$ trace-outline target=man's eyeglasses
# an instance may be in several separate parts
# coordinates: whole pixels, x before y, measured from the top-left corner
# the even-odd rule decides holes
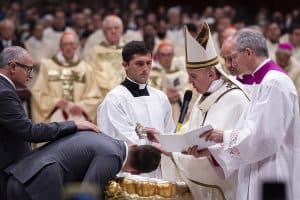
[[[25,71],[29,74],[31,74],[33,70],[34,67],[33,66],[29,66],[18,62],[10,62],[9,65],[12,63],[14,63],[18,66],[25,69]]]
[[[245,50],[241,51],[238,51],[228,56],[224,57],[224,59],[226,62],[230,62],[230,63],[234,60],[236,60],[240,52],[241,53],[245,51]]]

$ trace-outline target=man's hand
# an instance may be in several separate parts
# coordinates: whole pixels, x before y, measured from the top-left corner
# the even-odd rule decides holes
[[[203,149],[199,150],[197,145],[193,145],[195,146],[190,147],[185,151],[181,152],[184,154],[188,155],[192,155],[197,158],[202,157],[206,157],[210,155],[210,153],[208,149],[206,148],[207,149]]]
[[[155,136],[155,134],[159,134],[159,132],[154,128],[145,128],[145,129],[147,133],[147,137],[149,141],[159,143]]]
[[[151,145],[156,148],[163,154],[169,157],[171,157],[171,152],[168,152],[162,148],[164,147],[160,146],[162,145],[158,143],[152,143]]]
[[[207,141],[212,141],[216,143],[222,143],[223,141],[223,133],[225,133],[221,130],[215,129],[211,130],[206,132],[207,133],[202,134],[198,137],[206,139],[204,140]]]
[[[70,110],[69,110],[71,114],[76,116],[77,114],[77,116],[81,114],[82,113],[82,109],[78,106],[74,104],[70,107]]]
[[[75,122],[78,131],[83,130],[91,130],[97,132],[95,133],[100,133],[100,129],[94,124],[88,121],[82,121],[80,122]]]
[[[58,101],[56,105],[58,107],[63,110],[65,110],[66,109],[68,105],[68,101],[64,99],[62,99]]]
[[[169,89],[171,88],[167,89],[167,90],[166,94],[171,104],[175,103],[179,101],[180,101],[180,93],[175,89]]]

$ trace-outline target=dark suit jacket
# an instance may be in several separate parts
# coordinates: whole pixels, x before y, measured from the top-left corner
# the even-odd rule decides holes
[[[8,165],[24,156],[27,152],[28,153],[32,150],[30,142],[44,142],[54,140],[63,136],[76,132],[77,128],[74,122],[57,123],[45,124],[33,124],[26,114],[24,110],[21,102],[18,96],[17,96],[15,88],[4,78],[0,75],[0,199],[5,199],[6,183],[6,175],[4,170]]]
[[[9,164],[25,155],[27,153],[31,151],[31,142],[42,142],[51,141],[66,135],[73,133],[75,133],[77,129],[75,123],[70,121],[68,122],[58,123],[42,124],[44,123],[37,124],[33,124],[30,119],[26,115],[21,102],[14,88],[4,77],[0,76],[0,159],[0,170],[8,166]]]
[[[45,200],[50,199],[60,199],[62,189],[62,185],[68,182],[80,181],[98,184],[103,189],[107,182],[115,177],[115,176],[121,169],[126,156],[126,147],[124,142],[110,137],[105,134],[96,135],[94,132],[84,131],[79,133],[65,137],[59,140],[49,143],[43,147],[35,150],[31,153],[15,164],[11,165],[6,171],[11,174],[22,183],[24,184],[29,195],[33,199],[41,199]],[[48,168],[44,166],[53,166],[56,165],[56,168]],[[61,184],[61,188],[56,187]]]
[[[44,142],[54,140],[63,136],[76,132],[77,128],[74,122],[55,123],[47,124],[33,124],[30,119],[26,115],[21,102],[18,96],[14,87],[4,78],[0,75],[0,159],[0,199],[5,199],[6,183],[6,176],[4,170],[8,165],[24,156],[27,152],[28,153],[32,150],[30,142]]]

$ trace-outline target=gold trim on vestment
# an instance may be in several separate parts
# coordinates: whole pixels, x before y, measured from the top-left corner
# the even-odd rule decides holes
[[[62,63],[58,60],[56,56],[55,56],[53,57],[52,58],[53,62],[62,67],[73,67],[77,66],[80,62],[80,60],[79,58],[77,62],[69,63],[67,64],[69,65],[63,65],[63,63]]]

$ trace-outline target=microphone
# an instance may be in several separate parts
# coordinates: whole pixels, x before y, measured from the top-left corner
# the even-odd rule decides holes
[[[186,114],[188,109],[188,107],[192,97],[192,91],[190,90],[186,90],[184,95],[183,102],[181,108],[179,117],[176,129],[176,132],[179,132],[181,128]]]

